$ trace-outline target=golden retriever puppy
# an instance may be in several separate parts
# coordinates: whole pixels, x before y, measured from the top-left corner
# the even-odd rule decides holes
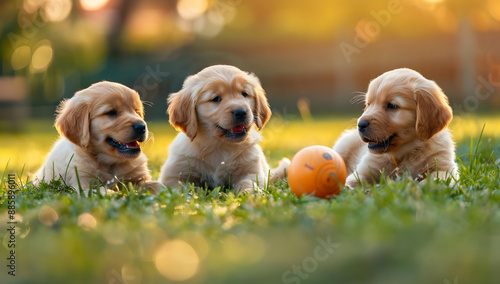
[[[111,82],[99,82],[86,89],[79,91],[70,99],[64,101],[59,105],[55,125],[61,137],[54,145],[44,164],[36,173],[35,182],[46,181],[62,177],[66,184],[76,189],[78,188],[77,173],[83,190],[87,193],[91,183],[100,187],[101,192],[106,188],[112,187],[120,180],[147,187],[154,191],[159,190],[161,185],[155,181],[151,181],[151,176],[147,166],[147,159],[141,151],[140,142],[144,142],[148,135],[147,127],[145,122],[143,105],[137,92],[120,84]]]
[[[167,186],[172,187],[189,182],[199,186],[207,185],[212,188],[225,186],[233,188],[236,192],[243,191],[250,191],[256,187],[256,181],[261,188],[268,181],[269,167],[261,147],[257,144],[263,139],[253,126],[261,130],[271,117],[271,111],[265,93],[258,79],[255,75],[242,71],[234,66],[222,65],[216,65],[204,69],[195,75],[187,77],[180,92],[171,94],[168,99],[168,106],[169,121],[180,132],[169,148],[168,158],[162,168],[159,181]],[[283,178],[285,170],[288,166],[289,160],[285,159],[280,162],[280,166],[270,172],[270,183],[278,177]]]
[[[364,112],[357,122],[357,129],[348,130],[340,138],[333,147],[343,158],[346,164],[349,176],[346,181],[346,187],[353,188],[359,186],[359,181],[364,181],[368,183],[379,182],[382,171],[391,178],[402,174],[406,169],[416,180],[421,180],[429,174],[436,178],[445,179],[450,176],[455,178],[457,174],[457,166],[455,162],[455,145],[447,127],[452,118],[452,110],[449,105],[447,97],[435,82],[427,79],[417,72],[410,69],[402,68],[386,72],[372,81],[365,96],[365,107]]]

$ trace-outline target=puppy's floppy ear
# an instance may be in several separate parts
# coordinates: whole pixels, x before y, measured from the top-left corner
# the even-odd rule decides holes
[[[272,113],[266,96],[265,92],[260,83],[259,79],[253,74],[249,74],[249,82],[253,85],[255,96],[255,112],[254,114],[255,118],[255,122],[260,131],[270,119]]]
[[[88,147],[90,140],[90,107],[87,102],[80,97],[76,96],[68,100],[61,102],[57,110],[58,114],[56,120],[55,125],[60,135],[64,136],[73,143],[84,148]]]
[[[442,130],[448,125],[452,118],[452,110],[449,104],[448,99],[438,85],[433,80],[416,87],[416,103],[417,107],[416,114],[416,132],[420,139],[427,140]]]
[[[182,89],[176,93],[173,93],[169,96],[168,101],[169,106],[167,111],[169,115],[169,121],[176,129],[176,130],[184,132],[192,141],[196,136],[197,134],[198,125],[196,111],[196,104],[195,99],[188,87]]]

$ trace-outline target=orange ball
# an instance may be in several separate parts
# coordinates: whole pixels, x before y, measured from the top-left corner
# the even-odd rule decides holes
[[[323,146],[310,146],[301,150],[294,156],[288,169],[288,176],[289,184],[293,192],[298,196],[305,194],[313,194],[317,197],[328,199],[340,193],[341,187],[345,184],[347,173],[345,164],[341,156],[331,148]]]

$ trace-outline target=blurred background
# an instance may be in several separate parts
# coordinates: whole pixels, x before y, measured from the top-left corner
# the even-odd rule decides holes
[[[308,106],[314,115],[350,113],[355,118],[363,107],[350,103],[354,93],[365,91],[370,80],[388,70],[400,67],[409,67],[436,81],[450,98],[456,115],[500,110],[500,0],[314,0],[163,0],[0,0],[0,118],[2,130],[20,131],[29,119],[53,118],[56,105],[63,97],[70,97],[77,91],[101,80],[117,81],[137,90],[144,101],[153,103],[146,110],[148,120],[166,119],[166,99],[169,93],[179,90],[185,77],[213,64],[230,64],[254,73],[260,78],[275,112],[307,115]]]
[[[231,64],[259,76],[273,110],[273,118],[264,129],[262,147],[272,167],[284,156],[291,158],[301,148],[312,145],[331,146],[343,130],[353,126],[363,107],[351,101],[357,93],[366,91],[369,81],[392,68],[409,67],[436,81],[449,97],[455,116],[450,127],[457,145],[457,157],[477,170],[477,177],[464,177],[465,185],[448,186],[444,183],[429,183],[419,186],[405,179],[388,183],[372,191],[346,191],[333,200],[295,199],[286,182],[280,183],[281,193],[239,197],[192,191],[162,191],[160,199],[132,194],[116,199],[81,199],[69,194],[53,194],[47,190],[21,190],[17,198],[18,277],[2,276],[1,283],[76,283],[161,283],[186,280],[192,283],[300,283],[300,278],[284,277],[288,271],[312,258],[322,241],[330,240],[341,245],[327,260],[316,265],[308,283],[497,283],[500,276],[500,210],[500,192],[494,184],[498,179],[500,106],[500,0],[116,0],[0,0],[0,176],[15,172],[21,183],[42,164],[58,134],[52,126],[57,104],[77,91],[101,80],[117,81],[138,91],[146,104],[146,118],[154,139],[144,147],[153,177],[157,178],[167,155],[167,147],[177,133],[167,124],[166,99],[169,93],[178,91],[186,77],[214,64]],[[479,145],[483,136],[480,154],[473,158],[473,145]],[[174,263],[177,258],[189,263],[184,270]],[[0,224],[7,224],[7,214],[0,214]],[[4,248],[8,236],[2,226]],[[475,163],[477,157],[489,167]]]

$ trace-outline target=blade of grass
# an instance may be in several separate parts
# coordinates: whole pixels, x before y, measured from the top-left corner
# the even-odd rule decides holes
[[[471,136],[471,143],[470,148],[471,154],[469,164],[469,166],[471,173],[477,168],[477,164],[478,160],[477,153],[482,140],[483,132],[484,134],[485,124],[483,124],[483,126],[479,136],[474,150],[473,139]]]
[[[78,185],[78,191],[80,195],[80,196],[84,196],[85,198],[85,195],[82,188],[79,177],[77,168],[76,166],[74,167],[77,181]],[[91,195],[91,190],[90,188],[88,195],[89,199]]]
[[[70,159],[66,167],[65,173],[64,176],[64,180],[66,179],[68,170],[71,162],[74,157],[74,153],[70,158]],[[53,172],[54,174],[54,169]]]
[[[22,168],[20,173],[16,176],[18,176],[19,184],[19,188],[24,188],[24,182],[22,180],[22,176],[24,172],[26,164],[24,164]]]
[[[6,174],[8,170],[8,166],[10,161],[10,157],[9,160],[8,160],[4,169],[4,173],[3,171],[2,176],[0,182],[0,188],[2,188],[5,182],[5,180]]]

